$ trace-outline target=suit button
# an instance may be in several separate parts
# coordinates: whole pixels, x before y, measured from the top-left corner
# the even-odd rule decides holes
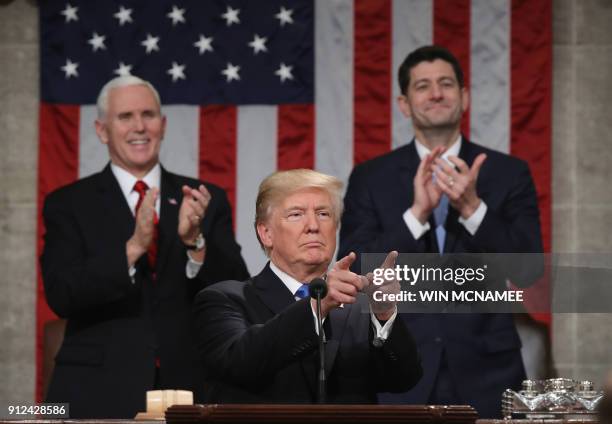
[[[434,341],[437,343],[441,343],[442,342],[442,338],[438,336],[439,337],[435,337]]]

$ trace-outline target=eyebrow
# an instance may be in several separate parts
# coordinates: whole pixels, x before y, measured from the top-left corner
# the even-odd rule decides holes
[[[308,209],[308,207],[307,206],[299,205],[293,205],[283,209],[285,213],[294,210],[299,210],[303,211]],[[332,205],[317,205],[319,206],[315,206],[315,211],[317,211],[327,209],[332,209]]]
[[[434,79],[427,77],[422,78],[414,80],[415,85],[422,82],[440,81],[447,80],[455,82],[456,82],[456,79],[451,76],[446,75],[436,78],[438,79]]]

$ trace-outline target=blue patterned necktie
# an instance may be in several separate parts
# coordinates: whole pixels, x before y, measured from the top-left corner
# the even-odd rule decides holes
[[[436,236],[439,248],[440,255],[444,253],[444,246],[446,234],[445,226],[445,222],[448,214],[448,205],[449,201],[447,196],[444,194],[442,194],[439,204],[434,211],[434,215]]]
[[[302,284],[295,293],[294,296],[297,298],[301,299],[305,298],[309,296],[309,289],[307,284]]]

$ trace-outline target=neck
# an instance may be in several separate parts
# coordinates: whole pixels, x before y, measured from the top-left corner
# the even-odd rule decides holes
[[[415,135],[418,140],[430,150],[440,146],[447,148],[451,146],[456,141],[460,134],[460,128],[456,127],[457,128],[449,128],[415,129]]]
[[[293,265],[282,264],[272,258],[271,259],[274,264],[281,270],[298,281],[304,283],[312,281],[315,278],[319,278],[324,275],[327,270],[327,264],[311,265],[313,266],[293,264]]]
[[[137,168],[132,168],[128,169],[124,167],[120,164],[113,162],[113,164],[121,168],[125,171],[132,175],[134,177],[139,180],[142,180],[157,164],[157,162],[153,163],[154,164],[147,166],[149,167]]]

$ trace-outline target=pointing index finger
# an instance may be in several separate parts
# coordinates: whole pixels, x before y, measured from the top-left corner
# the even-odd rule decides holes
[[[354,252],[350,252],[350,253],[335,263],[337,264],[334,265],[334,269],[341,270],[349,270],[350,266],[353,264],[356,259],[356,255]]]
[[[395,266],[398,255],[398,251],[390,251],[383,262],[380,267],[381,268],[385,269],[392,268]]]

